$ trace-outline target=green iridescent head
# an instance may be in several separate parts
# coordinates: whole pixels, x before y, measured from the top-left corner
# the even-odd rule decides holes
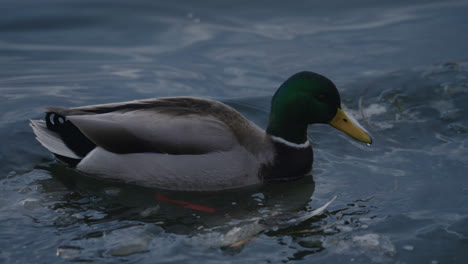
[[[350,120],[341,109],[341,102],[339,93],[336,87],[331,80],[319,74],[305,71],[294,74],[283,83],[272,98],[269,124],[266,132],[274,136],[280,137],[290,142],[299,144],[304,143],[307,139],[307,125],[315,123],[322,123],[329,124],[358,140],[367,143],[371,143],[371,139],[366,133],[356,126]]]

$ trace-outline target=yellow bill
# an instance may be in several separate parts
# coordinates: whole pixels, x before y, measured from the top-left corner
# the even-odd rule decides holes
[[[337,129],[342,131],[353,138],[357,140],[365,143],[370,144],[372,143],[372,140],[368,134],[356,124],[354,124],[341,108],[338,108],[337,112],[335,116],[329,124]]]

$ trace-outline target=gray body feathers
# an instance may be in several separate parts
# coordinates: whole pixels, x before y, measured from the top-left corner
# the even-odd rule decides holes
[[[152,99],[65,109],[52,107],[48,108],[47,112],[59,116],[65,120],[54,119],[48,115],[48,121],[31,120],[31,125],[39,142],[53,153],[67,158],[78,159],[77,170],[108,179],[117,180],[150,187],[178,190],[210,191],[227,189],[262,183],[262,167],[269,165],[274,161],[275,150],[270,136],[231,107],[215,101],[190,97],[173,97]],[[78,134],[76,141],[82,140],[89,141],[78,145],[69,134]],[[80,150],[82,144],[89,147]]]

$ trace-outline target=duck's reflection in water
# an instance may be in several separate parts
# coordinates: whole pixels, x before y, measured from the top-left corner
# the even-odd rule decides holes
[[[307,176],[298,181],[265,185],[220,192],[179,192],[151,189],[119,183],[104,181],[80,174],[59,164],[54,164],[45,168],[54,178],[42,182],[43,192],[54,191],[47,182],[53,181],[62,183],[71,191],[56,202],[56,208],[69,209],[74,216],[79,211],[86,216],[86,211],[98,212],[101,217],[92,217],[81,219],[84,223],[99,226],[102,222],[122,221],[126,220],[146,224],[155,224],[166,232],[180,235],[217,238],[212,243],[221,247],[242,245],[260,232],[294,224],[296,218],[298,222],[307,220],[307,208],[313,194],[315,185],[312,176]],[[209,233],[216,233],[220,236],[214,236]]]

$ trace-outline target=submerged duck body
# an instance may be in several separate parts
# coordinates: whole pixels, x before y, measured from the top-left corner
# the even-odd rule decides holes
[[[292,76],[281,86],[273,97],[269,124],[266,132],[234,109],[220,102],[192,97],[179,97],[159,98],[65,109],[53,107],[47,108],[45,120],[31,120],[31,125],[38,141],[55,155],[57,159],[82,172],[101,178],[121,181],[144,186],[171,190],[216,191],[258,184],[269,181],[286,181],[301,178],[312,169],[313,153],[307,137],[307,125],[311,123],[330,123],[361,141],[370,143],[370,138],[348,120],[343,120],[338,91],[331,81],[320,75],[309,72],[302,72]]]

